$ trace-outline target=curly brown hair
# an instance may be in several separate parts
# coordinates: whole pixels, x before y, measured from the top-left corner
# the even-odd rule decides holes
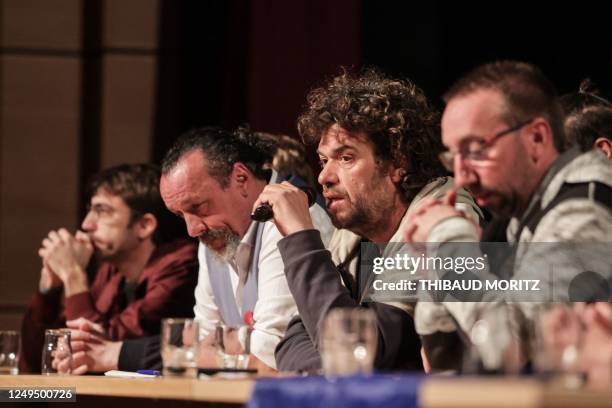
[[[381,164],[390,163],[405,170],[406,174],[399,187],[404,202],[410,202],[414,197],[426,184],[434,179],[448,174],[438,159],[438,155],[443,149],[440,136],[439,114],[430,105],[423,91],[408,80],[392,79],[373,69],[369,69],[359,76],[353,76],[346,72],[334,78],[327,84],[311,91],[307,97],[307,107],[298,120],[298,130],[305,142],[316,143],[332,125],[337,124],[350,133],[364,133],[374,146],[375,157]]]

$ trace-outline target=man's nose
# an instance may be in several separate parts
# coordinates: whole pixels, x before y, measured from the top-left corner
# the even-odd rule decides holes
[[[320,185],[325,186],[329,186],[334,185],[338,183],[338,179],[337,174],[334,167],[331,162],[327,162],[322,169],[318,177],[318,181]]]
[[[96,226],[96,222],[95,217],[92,213],[91,211],[86,214],[86,215],[82,222],[81,227],[82,230],[87,232],[95,230]]]
[[[454,181],[456,186],[461,188],[469,186],[476,181],[476,175],[472,167],[466,164],[464,159],[462,158],[460,154],[457,154],[454,159]]]
[[[185,214],[184,219],[186,224],[188,235],[195,238],[200,236],[200,235],[208,230],[208,228],[206,224],[201,218],[194,215]]]

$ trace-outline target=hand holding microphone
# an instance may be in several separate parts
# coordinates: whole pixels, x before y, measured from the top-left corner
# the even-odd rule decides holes
[[[267,203],[263,203],[256,208],[251,215],[252,220],[261,222],[265,222],[270,220],[274,217],[274,213],[272,207]],[[310,187],[306,186],[296,186],[307,195],[308,205],[310,207],[315,203],[316,199],[316,194],[315,190]]]
[[[273,220],[281,234],[285,236],[302,230],[314,228],[310,216],[309,207],[313,205],[316,199],[316,193],[311,187],[297,187],[287,182],[283,182],[279,184],[271,184],[266,186],[254,204],[251,219],[262,222],[269,220]]]

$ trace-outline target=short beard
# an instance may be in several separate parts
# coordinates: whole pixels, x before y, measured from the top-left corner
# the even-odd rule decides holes
[[[394,210],[394,200],[392,194],[383,187],[382,181],[386,174],[379,169],[369,182],[370,187],[368,196],[355,197],[353,203],[353,213],[348,215],[344,220],[338,220],[335,216],[331,216],[333,224],[337,228],[343,228],[369,239],[372,236],[388,228],[388,223]]]
[[[344,220],[340,221],[332,215],[332,222],[336,228],[343,228],[362,236],[368,238],[374,235],[381,230],[385,230],[387,227],[385,220],[389,220],[392,212],[393,212],[392,203],[383,203],[380,199],[367,201],[363,199],[358,199],[354,204],[354,213]]]
[[[497,218],[503,218],[520,217],[522,214],[520,200],[517,194],[513,192],[511,195],[507,195],[497,190],[493,189],[482,189],[485,193],[495,195],[500,199],[500,205],[495,208],[485,205],[486,208]]]
[[[218,229],[209,230],[200,237],[200,242],[208,247],[217,260],[228,263],[234,259],[239,245],[241,241],[240,237],[234,232],[226,228]],[[205,238],[219,239],[223,239],[225,245],[222,250],[217,250],[207,245],[204,240]]]

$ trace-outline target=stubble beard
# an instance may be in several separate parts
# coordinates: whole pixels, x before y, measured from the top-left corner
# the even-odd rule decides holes
[[[391,194],[380,186],[384,185],[380,181],[382,177],[375,177],[366,191],[369,191],[368,197],[361,195],[352,200],[345,194],[344,198],[350,205],[346,215],[340,219],[335,214],[331,213],[332,222],[336,228],[343,228],[362,236],[368,238],[380,232],[388,230],[388,223],[394,210],[394,200]]]

